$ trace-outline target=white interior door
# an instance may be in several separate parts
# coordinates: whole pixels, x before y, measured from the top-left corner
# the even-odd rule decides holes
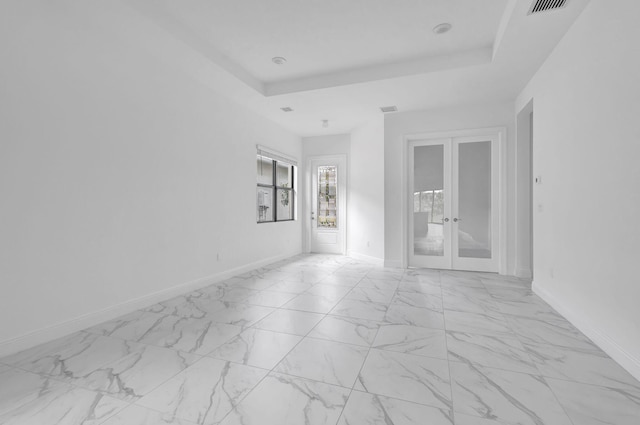
[[[499,214],[499,139],[497,135],[411,141],[409,147],[409,186],[410,190],[409,237],[409,265],[419,267],[498,272],[500,239]]]
[[[310,251],[316,253],[323,253],[346,254],[346,159],[342,157],[317,157],[310,161],[311,210],[310,223]]]
[[[451,193],[451,139],[435,139],[409,142],[409,186],[410,190],[409,197],[410,201],[409,210],[409,266],[445,269],[451,268]]]
[[[467,270],[498,272],[499,258],[499,158],[498,136],[452,138],[453,159],[452,176],[452,185],[454,196],[452,196],[452,269]]]

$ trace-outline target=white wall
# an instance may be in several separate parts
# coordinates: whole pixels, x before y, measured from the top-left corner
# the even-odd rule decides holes
[[[351,182],[349,194],[349,221],[348,252],[354,257],[382,262],[384,257],[384,115],[381,114],[378,118],[367,123],[353,131],[351,135]]]
[[[303,195],[299,199],[302,213],[299,217],[302,222],[303,240],[303,250],[309,253],[310,247],[310,227],[311,223],[310,218],[311,193],[310,186],[311,178],[310,171],[307,167],[309,157],[327,155],[346,155],[347,159],[347,176],[346,188],[350,187],[351,170],[350,163],[350,150],[351,136],[348,134],[341,134],[337,135],[333,135],[309,137],[302,138],[302,170],[300,184],[304,184]],[[347,193],[347,229],[351,224],[349,220],[350,202],[349,193]]]
[[[507,274],[515,274],[515,172],[514,150],[515,138],[515,116],[512,102],[465,106],[442,109],[389,114],[385,116],[384,166],[385,170],[384,199],[384,221],[385,225],[384,242],[385,265],[399,267],[403,265],[403,243],[406,239],[403,227],[406,217],[402,217],[402,192],[407,189],[403,186],[404,160],[404,136],[409,134],[443,132],[494,127],[507,127]]]
[[[341,134],[337,135],[333,135],[309,137],[302,138],[302,153],[305,160],[310,156],[329,155],[338,155],[340,154],[349,155],[350,151],[351,135],[347,134]]]
[[[516,111],[520,111],[532,98],[534,107],[533,154],[534,175],[542,175],[542,185],[534,185],[534,288],[630,371],[640,378],[640,287],[638,269],[640,254],[640,166],[640,42],[640,27],[637,22],[640,11],[638,0],[620,0],[615,2],[593,1],[587,7],[517,100]]]
[[[273,257],[293,255],[301,250],[301,221],[256,225],[255,203],[256,142],[301,158],[300,139],[270,122],[229,101],[142,50],[134,40],[120,39],[118,22],[107,22],[103,27],[86,25],[85,12],[50,3],[12,2],[4,9],[0,24],[0,349],[13,345],[9,340],[191,281]],[[56,330],[50,330],[29,341],[56,336]]]

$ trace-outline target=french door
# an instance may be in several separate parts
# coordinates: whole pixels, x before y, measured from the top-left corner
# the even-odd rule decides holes
[[[446,269],[498,272],[500,239],[499,218],[499,135],[455,137],[437,139],[415,140],[409,142],[408,168],[409,204],[409,253],[408,258],[410,266]]]

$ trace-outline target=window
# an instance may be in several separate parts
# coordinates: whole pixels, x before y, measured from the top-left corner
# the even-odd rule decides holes
[[[443,190],[426,190],[428,191],[414,192],[414,213],[419,212],[423,212],[428,213],[427,223],[442,223],[444,216],[444,199]]]
[[[296,166],[283,160],[271,158],[273,156],[259,151],[257,157],[257,221],[258,223],[294,220],[295,186],[294,186],[296,171]]]

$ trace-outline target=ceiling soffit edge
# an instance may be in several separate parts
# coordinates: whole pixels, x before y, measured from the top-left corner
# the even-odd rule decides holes
[[[272,96],[343,86],[374,81],[428,73],[491,63],[493,50],[491,46],[447,55],[427,57],[415,60],[388,64],[381,64],[324,74],[283,81],[264,83],[264,96]]]

